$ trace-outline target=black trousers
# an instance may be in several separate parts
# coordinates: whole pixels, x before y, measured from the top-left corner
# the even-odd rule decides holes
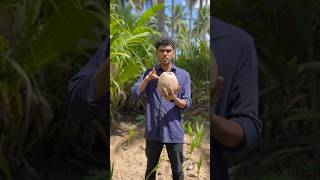
[[[153,168],[158,164],[160,156],[162,151],[163,145],[166,145],[166,147],[170,163],[173,176],[173,180],[182,180],[184,179],[183,166],[183,144],[181,143],[164,143],[157,141],[146,141],[146,148],[147,164],[147,168],[146,172],[145,177],[146,178]],[[149,177],[147,180],[155,180],[156,178],[156,171],[154,171]]]

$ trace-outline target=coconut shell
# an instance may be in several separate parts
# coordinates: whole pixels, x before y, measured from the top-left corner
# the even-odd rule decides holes
[[[158,87],[160,91],[160,92],[164,91],[164,88],[166,88],[169,93],[170,89],[171,87],[175,93],[176,92],[178,88],[178,81],[174,73],[172,72],[163,72],[160,76],[158,80]]]

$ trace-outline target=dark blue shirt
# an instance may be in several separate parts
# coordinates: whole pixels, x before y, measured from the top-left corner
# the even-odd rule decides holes
[[[219,75],[224,77],[224,83],[217,103],[214,105],[213,110],[216,114],[239,123],[243,130],[244,134],[244,140],[236,149],[228,149],[214,139],[211,139],[211,180],[224,180],[229,179],[227,169],[226,163],[224,159],[223,151],[233,152],[251,149],[255,144],[261,132],[261,124],[258,115],[258,93],[257,72],[258,70],[256,53],[254,43],[250,35],[241,29],[221,21],[215,18],[211,17],[211,46],[217,62]]]
[[[151,68],[145,72],[135,84],[132,88],[133,97],[137,98],[143,94],[146,94],[147,99],[146,108],[146,117],[145,134],[145,138],[149,141],[160,141],[164,143],[183,143],[184,137],[184,132],[182,124],[182,120],[180,110],[181,110],[173,101],[169,101],[165,99],[161,96],[159,91],[157,87],[157,80],[152,80],[148,83],[144,92],[140,93],[139,88],[140,84],[146,76],[153,69]],[[190,77],[188,72],[184,70],[173,65],[171,71],[174,72],[177,78],[180,88],[178,92],[177,97],[186,100],[186,107],[183,109],[190,109],[192,104],[191,95],[191,82]],[[160,65],[155,68],[158,76],[160,76],[163,71]]]
[[[88,63],[69,81],[69,103],[68,112],[70,119],[78,123],[82,123],[91,119],[102,113],[105,114],[107,110],[107,106],[109,102],[107,102],[107,95],[100,99],[95,99],[94,88],[94,75],[100,66],[104,63],[108,63],[106,61],[109,49],[109,36],[100,45],[94,56],[92,56]]]

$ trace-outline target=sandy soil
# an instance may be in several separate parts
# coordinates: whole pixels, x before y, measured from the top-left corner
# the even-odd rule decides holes
[[[143,132],[144,128],[137,124],[134,124],[130,122],[118,122],[112,129],[110,138],[111,142],[110,147],[110,153],[111,163],[115,163],[114,164],[113,180],[143,180],[146,166],[145,145],[145,140],[143,136]],[[192,154],[190,160],[190,137],[185,133],[184,154],[185,159],[184,164],[184,172],[186,180],[209,180],[210,175],[209,173],[210,161],[209,128],[209,124],[204,124],[204,136],[203,141],[200,147],[195,150]],[[157,172],[157,180],[171,180],[172,176],[170,164],[165,147],[164,148],[161,155],[161,161],[159,170]],[[199,174],[197,173],[198,169],[196,162],[200,159],[200,154],[202,154],[203,160],[204,162]],[[129,129],[135,129],[136,134],[133,138],[129,138]],[[127,141],[130,139],[130,142]]]

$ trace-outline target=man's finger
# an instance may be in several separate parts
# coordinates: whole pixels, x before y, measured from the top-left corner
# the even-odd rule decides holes
[[[169,95],[167,89],[165,88],[163,88],[165,95],[166,96],[168,96]]]
[[[173,95],[174,93],[173,89],[170,87],[170,95]]]
[[[175,90],[174,94],[177,94],[180,88],[180,86],[178,86],[176,92]]]
[[[149,72],[147,76],[151,76],[153,74],[153,70]]]
[[[145,79],[149,80],[150,74],[150,72],[145,78]]]

